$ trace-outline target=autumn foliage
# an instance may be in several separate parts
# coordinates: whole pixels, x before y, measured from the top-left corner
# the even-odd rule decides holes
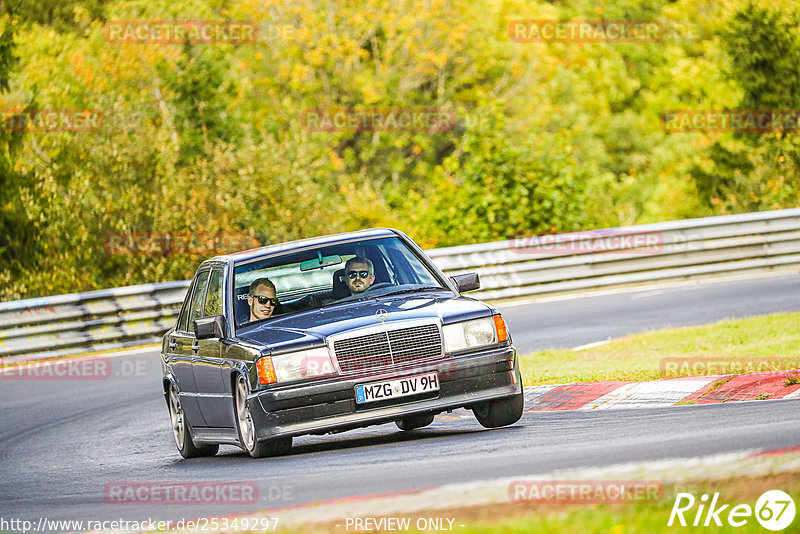
[[[607,4],[580,0],[552,3],[541,1],[346,0],[342,2],[251,0],[132,0],[44,0],[35,3],[0,1],[0,94],[3,122],[0,131],[0,299],[5,300],[191,277],[207,247],[158,247],[163,253],[114,254],[108,236],[236,235],[261,244],[375,226],[398,227],[428,248],[728,213],[800,206],[798,134],[795,127],[755,132],[724,130],[675,131],[665,127],[665,114],[683,110],[800,110],[800,8],[793,2],[626,0]],[[659,29],[646,39],[608,40],[595,24],[591,39],[549,40],[514,37],[512,21],[618,21],[630,38],[638,27]],[[92,128],[27,127],[44,109],[103,119]]]

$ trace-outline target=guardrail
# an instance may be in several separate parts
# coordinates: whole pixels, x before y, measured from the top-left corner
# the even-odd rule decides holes
[[[775,211],[668,222],[541,237],[519,237],[511,240],[429,250],[428,254],[448,275],[473,270],[480,274],[481,289],[469,294],[482,299],[507,299],[660,281],[693,279],[723,274],[757,272],[800,267],[800,208]],[[0,303],[0,356],[7,360],[60,356],[83,352],[158,342],[162,334],[173,325],[190,281],[178,281]]]
[[[520,237],[512,240],[431,250],[426,253],[447,273],[474,271],[480,274],[481,290],[469,293],[480,299],[504,299],[670,280],[682,280],[737,273],[760,272],[800,266],[800,208],[774,211],[675,221],[535,238]]]
[[[159,342],[161,337],[174,323],[190,282],[184,281],[140,285],[111,289],[0,303],[0,357],[13,361],[17,356],[32,357],[55,357],[84,352]]]

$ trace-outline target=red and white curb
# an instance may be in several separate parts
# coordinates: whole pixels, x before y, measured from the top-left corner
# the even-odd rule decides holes
[[[601,382],[525,387],[525,411],[587,410],[668,407],[681,403],[704,404],[749,400],[800,398],[800,384],[786,385],[789,376],[798,375],[798,371],[773,371],[735,376],[727,375],[690,377],[642,382]]]

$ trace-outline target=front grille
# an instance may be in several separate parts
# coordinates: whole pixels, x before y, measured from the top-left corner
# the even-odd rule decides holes
[[[377,369],[393,365],[435,358],[442,356],[442,342],[438,327],[434,324],[430,324],[382,332],[335,341],[332,346],[340,368],[345,373]]]

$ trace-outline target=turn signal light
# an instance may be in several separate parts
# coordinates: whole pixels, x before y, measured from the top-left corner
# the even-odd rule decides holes
[[[493,316],[495,327],[497,334],[497,342],[506,342],[508,339],[508,335],[506,325],[501,315],[499,314]]]
[[[276,374],[272,362],[271,357],[267,356],[263,356],[256,361],[257,374],[261,385],[275,383],[277,380]]]

